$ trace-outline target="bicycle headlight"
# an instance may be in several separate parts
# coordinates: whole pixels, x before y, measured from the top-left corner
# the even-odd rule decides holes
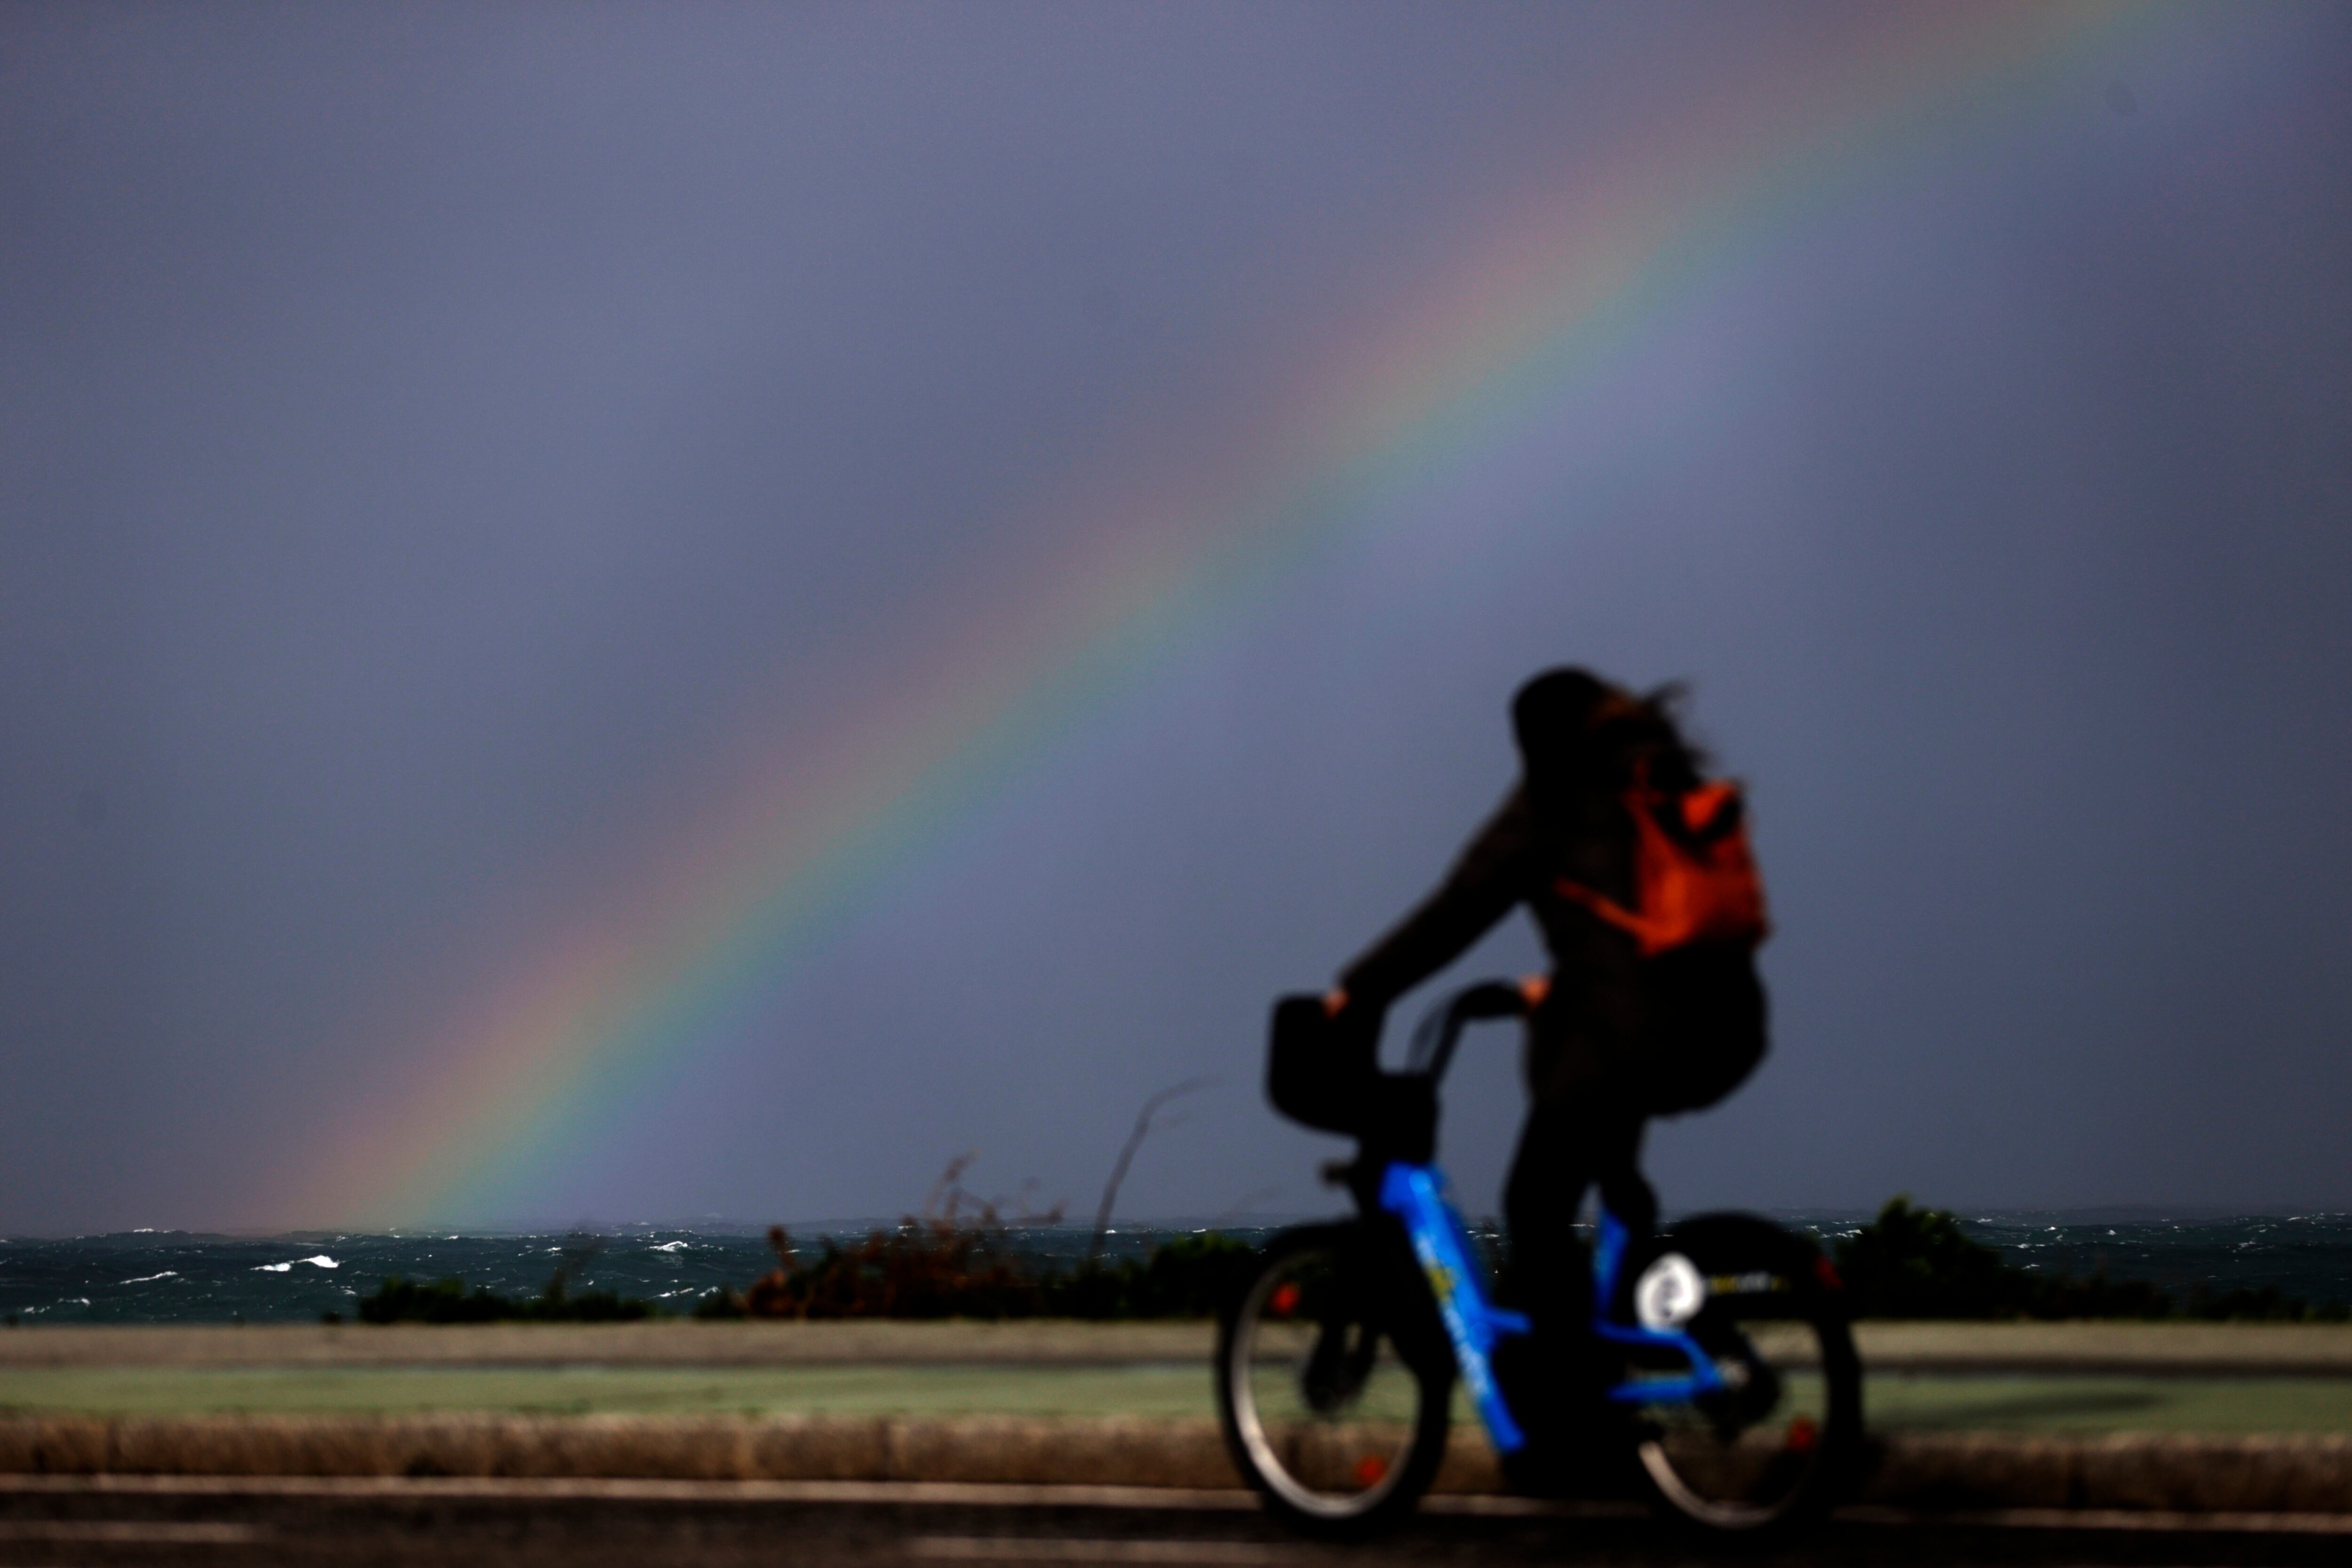
[[[1693,1262],[1680,1252],[1669,1252],[1658,1258],[1646,1268],[1637,1280],[1633,1296],[1636,1317],[1643,1327],[1656,1333],[1678,1329],[1696,1316],[1706,1300],[1706,1283]]]

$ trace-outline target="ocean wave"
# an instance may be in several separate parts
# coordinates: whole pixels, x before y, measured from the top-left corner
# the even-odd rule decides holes
[[[126,1285],[148,1282],[178,1277],[178,1271],[167,1269],[160,1273],[123,1280],[119,1283]]]

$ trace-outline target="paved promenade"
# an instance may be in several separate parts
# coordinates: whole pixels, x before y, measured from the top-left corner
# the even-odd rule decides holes
[[[1926,1515],[1866,1505],[1843,1510],[1823,1527],[1772,1551],[1713,1551],[1626,1504],[1549,1505],[1512,1499],[1432,1498],[1418,1517],[1370,1541],[1343,1545],[1305,1542],[1279,1529],[1246,1493],[1166,1489],[652,1481],[215,1479],[201,1478],[0,1478],[0,1564],[223,1568],[232,1565],[536,1568],[767,1568],[782,1562],[803,1568],[939,1568],[942,1564],[1148,1564],[1166,1568],[1382,1568],[1591,1564],[1594,1568],[1644,1568],[1734,1560],[1748,1568],[1948,1568],[2022,1563],[2042,1568],[2335,1568],[2352,1539],[2342,1517],[2002,1510]]]

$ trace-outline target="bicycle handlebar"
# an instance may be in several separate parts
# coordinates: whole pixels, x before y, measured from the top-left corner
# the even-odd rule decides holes
[[[1431,1008],[1417,1026],[1408,1058],[1408,1073],[1437,1082],[1446,1072],[1465,1026],[1472,1021],[1524,1016],[1534,1005],[1528,987],[1514,981],[1492,980],[1468,985]]]

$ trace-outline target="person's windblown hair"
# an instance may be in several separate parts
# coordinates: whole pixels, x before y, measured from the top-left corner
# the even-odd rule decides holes
[[[1512,704],[1513,727],[1523,763],[1528,805],[1538,816],[1553,816],[1575,794],[1621,793],[1641,771],[1652,784],[1671,793],[1689,788],[1700,780],[1705,756],[1683,736],[1675,710],[1685,694],[1680,684],[1670,684],[1640,697],[1575,668],[1559,668],[1538,674],[1520,689]]]

